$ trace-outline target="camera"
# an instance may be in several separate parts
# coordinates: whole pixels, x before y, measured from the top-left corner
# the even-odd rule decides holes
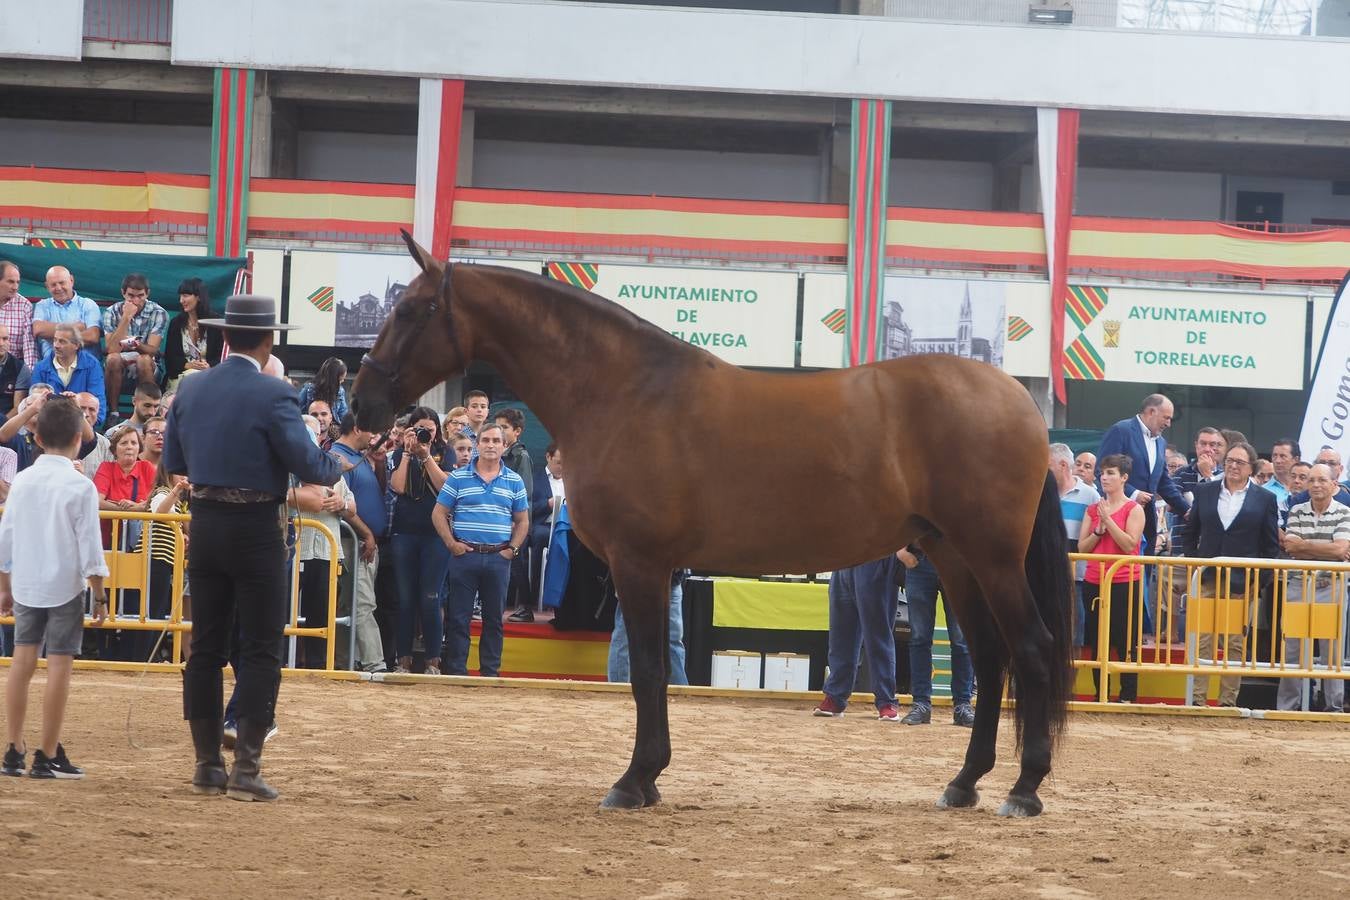
[[[433,431],[425,427],[419,427],[414,429],[414,436],[418,443],[423,444],[429,444],[433,437]]]

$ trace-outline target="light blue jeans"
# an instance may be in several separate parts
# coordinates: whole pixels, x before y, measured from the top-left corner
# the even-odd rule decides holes
[[[669,615],[669,685],[689,685],[685,668],[685,650],[683,642],[682,583],[671,588]],[[609,648],[607,678],[609,682],[626,683],[630,681],[629,642],[621,611],[616,609],[614,627]]]

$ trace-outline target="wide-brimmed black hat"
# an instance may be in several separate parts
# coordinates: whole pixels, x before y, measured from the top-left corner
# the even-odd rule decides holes
[[[277,322],[276,301],[270,297],[258,295],[234,295],[227,298],[223,318],[201,320],[199,324],[227,329],[261,331],[285,331],[294,330],[302,326]]]

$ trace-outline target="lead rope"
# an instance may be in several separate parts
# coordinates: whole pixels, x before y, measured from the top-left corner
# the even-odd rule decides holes
[[[147,658],[141,665],[127,710],[125,722],[125,733],[128,746],[137,750],[158,749],[141,746],[133,737],[133,714],[143,689],[145,677],[159,652],[165,639],[171,633],[166,629],[160,633]],[[173,622],[176,612],[181,620],[182,601],[183,596],[181,591],[178,597],[173,600],[169,615],[169,621]],[[148,555],[153,553],[152,529],[153,523],[147,522],[143,533]],[[181,538],[181,523],[176,522],[172,525]],[[151,586],[147,579],[146,589],[147,595]]]
[[[125,722],[125,733],[128,746],[137,750],[159,749],[140,745],[133,736],[133,717],[136,705],[143,689],[144,680],[169,633],[167,629],[160,633],[146,660],[141,665],[127,710]],[[283,535],[283,542],[288,558],[298,545],[302,526],[297,504],[295,515],[290,514],[291,505],[288,500],[284,505],[286,512],[283,520],[287,530]],[[173,601],[168,620],[173,621],[176,612],[181,617],[183,594],[182,591]],[[175,527],[181,536],[181,523],[173,523]],[[296,533],[293,541],[289,536],[292,530]],[[293,586],[294,576],[289,583]],[[288,489],[288,496],[293,489]],[[146,534],[151,531],[147,527]],[[147,544],[151,540],[147,537]]]

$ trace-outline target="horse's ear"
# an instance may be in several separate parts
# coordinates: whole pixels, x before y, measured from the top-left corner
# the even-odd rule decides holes
[[[409,250],[410,254],[424,272],[437,267],[437,263],[430,252],[423,248],[406,229],[399,229],[402,237]]]

